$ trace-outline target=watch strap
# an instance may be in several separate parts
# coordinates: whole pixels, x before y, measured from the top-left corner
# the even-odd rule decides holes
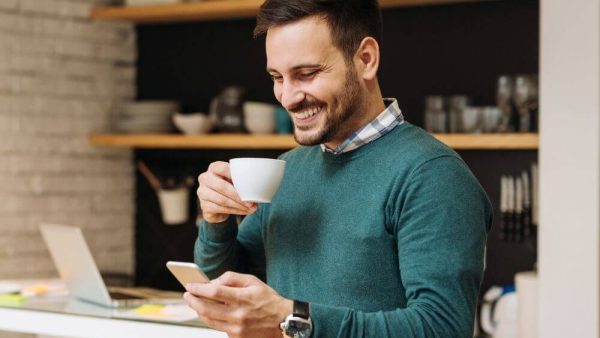
[[[300,318],[309,319],[310,315],[310,308],[309,303],[301,301],[295,300],[294,299],[293,306],[293,315]]]

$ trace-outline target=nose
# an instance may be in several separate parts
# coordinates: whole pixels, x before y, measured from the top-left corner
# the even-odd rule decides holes
[[[285,108],[289,111],[295,107],[304,100],[305,96],[301,88],[290,81],[284,81],[281,85],[281,91],[280,102],[284,108]]]

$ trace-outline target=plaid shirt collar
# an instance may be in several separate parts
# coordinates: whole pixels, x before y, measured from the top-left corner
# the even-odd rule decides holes
[[[320,144],[322,151],[336,155],[353,150],[363,145],[373,141],[386,134],[398,125],[402,124],[404,120],[403,116],[399,108],[397,100],[393,98],[385,98],[384,101],[387,107],[384,111],[368,124],[362,127],[351,135],[335,149],[328,148],[325,144]]]

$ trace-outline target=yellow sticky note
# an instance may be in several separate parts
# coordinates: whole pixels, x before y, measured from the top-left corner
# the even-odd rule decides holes
[[[49,292],[49,288],[47,285],[43,284],[36,284],[24,288],[22,289],[21,294],[24,296],[42,296]]]
[[[0,295],[0,305],[3,306],[19,306],[26,302],[26,298],[18,294],[8,294],[4,295]]]
[[[157,305],[147,304],[139,307],[135,309],[135,312],[140,315],[154,317],[163,317],[167,316],[161,311],[166,307],[163,305]]]

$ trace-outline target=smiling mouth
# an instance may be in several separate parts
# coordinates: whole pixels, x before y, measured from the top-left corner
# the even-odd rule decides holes
[[[300,121],[305,121],[316,115],[322,111],[323,107],[324,106],[313,106],[311,107],[306,109],[300,112],[293,113],[294,118]]]

